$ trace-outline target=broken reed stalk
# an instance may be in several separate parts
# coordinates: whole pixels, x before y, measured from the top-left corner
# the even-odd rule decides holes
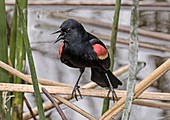
[[[63,120],[67,120],[66,116],[65,115],[58,104],[55,100],[44,87],[40,88],[42,89],[42,91],[53,104],[56,109],[61,117],[62,119]]]
[[[74,110],[75,111],[76,111],[82,115],[90,120],[97,120],[95,118],[85,111],[77,106],[71,103],[65,99],[58,95],[53,95],[54,99],[55,98],[59,101],[63,103],[67,106]]]
[[[150,74],[135,87],[135,92],[133,100],[134,99],[136,98],[145,90],[154,82],[164,74],[170,69],[170,59],[169,59],[165,62]],[[99,120],[105,120],[112,119],[114,117],[123,109],[125,100],[126,98],[124,95],[118,102],[103,115],[101,116]]]
[[[23,92],[32,93],[34,92],[33,87],[32,85],[19,84],[5,83],[0,83],[0,91],[4,91],[11,92],[9,91],[18,92]],[[170,93],[153,92],[144,92],[137,98],[139,99],[156,100],[170,100]],[[102,89],[85,88],[80,88],[81,93],[83,96],[98,97],[102,98],[107,96],[108,90]],[[56,86],[41,86],[48,90],[48,91],[50,94],[54,94],[71,95],[72,93],[71,94],[73,87]],[[124,97],[126,95],[126,91],[119,90],[115,90],[117,94],[118,98]],[[112,98],[112,95],[109,95],[110,98]],[[42,93],[41,89],[40,92]]]
[[[170,104],[159,102],[149,101],[138,99],[134,101],[134,104],[146,106],[151,107],[163,109],[169,109]],[[166,100],[170,100],[170,93],[157,93],[159,94],[152,92],[145,92],[138,98],[147,99]],[[10,90],[11,88],[11,91],[15,91],[16,87],[18,90],[17,92],[34,92],[32,86],[33,85],[24,85],[20,84],[20,85],[13,84],[8,86],[7,84],[1,85],[3,84],[0,84],[2,88],[4,90],[3,88],[6,88],[6,90]],[[100,97],[106,97],[108,92],[107,90],[103,90],[87,89],[83,89],[85,90],[80,89],[83,96],[84,95],[95,97],[100,95]],[[62,100],[65,99],[60,97],[60,98],[55,95],[52,96],[54,97],[65,104],[81,114],[89,119],[95,119],[90,114],[86,113],[82,110],[74,105],[69,105],[72,103],[68,103],[68,101],[64,100],[66,101]],[[49,92],[54,94],[55,93],[60,93],[65,94],[69,93],[71,96],[71,92],[68,92],[72,90],[72,88],[68,87],[56,87],[52,86],[49,88],[50,86],[43,86],[48,89]],[[126,93],[127,92],[116,91],[118,97],[124,96]],[[28,113],[24,113],[24,119],[27,119],[32,117],[32,114]],[[48,108],[52,108],[51,104],[47,103],[50,107]],[[33,112],[35,115],[35,110],[33,109],[34,112]],[[61,91],[56,91],[56,90],[60,90]],[[112,97],[110,94],[110,98]],[[58,104],[60,104],[59,102]],[[150,98],[147,98],[148,97]]]
[[[166,109],[170,110],[168,108],[170,105],[170,104],[163,103],[159,102],[150,101],[146,101],[138,99],[134,101],[134,104],[141,105],[145,106],[158,108],[162,109]],[[139,98],[147,98],[145,97],[149,96],[151,100],[152,98],[156,97],[156,99],[162,100],[170,100],[170,97],[168,99],[168,97],[170,94],[170,93],[158,93],[160,94],[149,92],[143,93],[144,95]],[[80,89],[82,94],[83,95],[92,96],[92,97],[96,95],[92,95],[93,93],[95,94],[102,95],[99,97],[106,97],[106,96],[108,92],[108,91],[105,90],[85,89],[84,90]],[[23,90],[28,89],[25,91],[21,91],[23,92],[34,92],[32,87],[29,91],[28,91],[29,87],[27,86],[33,87],[30,85],[23,85],[19,84],[21,85],[12,84],[15,86],[11,86],[7,87],[8,85],[5,84],[5,87],[8,91],[10,87],[11,88],[15,88],[12,90],[15,91],[14,89],[19,89]],[[65,87],[56,87],[52,86],[52,88],[49,88],[49,86],[44,86],[50,91],[48,92],[56,93],[60,93],[64,91],[66,92],[64,93],[68,93],[72,88],[70,90],[70,87],[67,87],[67,90],[63,89]],[[69,105],[69,107],[73,108],[73,109],[81,114],[86,117],[90,119],[96,119],[94,118],[89,114],[82,111],[84,110],[80,110],[80,108],[77,108],[77,107],[73,105]],[[62,97],[61,99],[56,96],[54,95],[52,96],[56,98],[56,99],[60,99],[59,101],[60,101],[67,105],[69,104],[67,100],[67,104],[65,101],[64,102]],[[32,115],[27,113],[26,115],[24,112],[24,119],[27,119],[32,117]],[[119,91],[118,93],[116,90],[118,97],[124,96],[125,94],[125,92],[120,96],[119,92],[120,94],[121,92]],[[56,90],[54,89],[60,90],[62,91],[60,91],[55,92]],[[51,106],[50,108],[52,107],[51,104],[48,103],[49,106]],[[2,88],[2,90],[4,85],[2,85],[0,84]],[[20,87],[20,85],[22,86],[24,87]],[[71,96],[71,92],[69,93]],[[106,92],[101,92],[104,91]],[[110,98],[112,97],[111,95]],[[158,106],[161,105],[163,106]],[[34,113],[35,115],[35,112],[33,112]],[[17,92],[19,92],[18,90]],[[64,94],[63,92],[62,94]],[[165,98],[167,97],[167,99]],[[34,111],[34,109],[32,110]],[[163,94],[165,95],[162,95]],[[153,95],[155,96],[152,96]]]
[[[104,28],[108,29],[112,29],[111,28],[112,25],[109,23],[102,22],[98,20],[88,18],[84,19],[83,17],[72,16],[66,15],[62,13],[56,12],[55,12],[51,13],[52,18],[53,17],[57,17],[65,19],[72,18],[73,18],[83,23],[95,26]],[[155,38],[161,40],[170,41],[170,34],[168,34],[157,32],[146,30],[139,28],[138,30],[138,34],[143,36],[148,37]],[[122,25],[119,25],[118,27],[118,31],[122,32],[126,32],[129,33],[130,31],[130,27]]]

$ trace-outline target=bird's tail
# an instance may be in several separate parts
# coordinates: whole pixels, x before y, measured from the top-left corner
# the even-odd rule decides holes
[[[104,87],[110,87],[108,79],[109,78],[111,85],[112,83],[113,88],[117,88],[119,86],[117,85],[122,85],[121,81],[113,75],[111,71],[109,70],[108,70],[105,72],[98,70],[100,69],[95,68],[91,68],[91,72],[92,76],[91,74],[91,80],[97,83],[99,86]]]

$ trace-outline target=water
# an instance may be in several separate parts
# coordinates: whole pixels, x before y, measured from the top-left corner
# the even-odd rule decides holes
[[[65,65],[60,62],[58,53],[58,49],[61,43],[53,44],[57,36],[58,35],[51,35],[51,33],[58,29],[58,27],[64,19],[58,17],[53,14],[59,12],[68,15],[82,17],[85,19],[88,18],[98,20],[112,24],[113,16],[114,13],[112,9],[105,7],[90,7],[64,6],[29,6],[29,18],[28,22],[29,36],[30,41],[33,52],[33,55],[38,76],[44,78],[72,85],[74,85],[76,81],[79,74],[79,70],[71,68]],[[166,33],[170,34],[170,12],[164,11],[156,11],[158,12],[150,11],[140,11],[140,27],[144,29]],[[143,48],[139,48],[139,61],[143,61],[146,62],[146,67],[139,72],[137,76],[137,80],[138,82],[144,78],[150,73],[158,66],[158,62],[162,62],[170,56],[170,52],[164,52],[156,50],[152,50]],[[133,108],[130,120],[157,120],[165,117],[169,115],[169,111],[166,111],[159,109],[144,107],[133,105]],[[76,105],[83,109],[97,118],[101,115],[102,104],[103,100],[99,98],[83,97],[83,99],[78,101],[73,101],[75,105]],[[115,63],[115,69],[116,69],[123,65],[128,64],[128,46],[119,43],[117,45]],[[141,36],[139,36],[139,42],[143,42],[157,45],[166,47],[170,49],[170,42]],[[85,118],[79,114],[68,108],[63,105],[61,106],[69,120],[85,120]],[[111,30],[98,27],[91,26],[83,23],[87,31],[100,34],[107,35],[111,35]],[[148,91],[158,91],[162,90],[168,92],[170,87],[168,78],[170,78],[170,74],[167,73],[164,81],[161,82],[168,81],[167,84],[166,89],[159,84],[160,82],[156,82],[153,86],[148,89]],[[123,9],[120,14],[120,25],[129,25],[130,21],[130,11],[127,9]],[[79,84],[82,85],[90,81],[90,70],[87,68]],[[50,113],[53,120],[60,118],[57,112],[53,109]],[[123,38],[128,39],[129,35],[126,33],[119,32],[118,38]],[[119,77],[123,82],[127,82],[127,75]],[[110,42],[102,40],[107,44],[108,46]],[[34,101],[31,97],[32,104],[34,107]],[[125,89],[125,86],[118,88],[121,89]],[[121,115],[117,115],[117,119],[119,119]],[[30,97],[31,95],[27,93],[27,97]],[[166,117],[168,118],[164,120],[169,120],[170,117]],[[43,99],[47,100],[44,96]],[[110,105],[113,105],[112,101]]]

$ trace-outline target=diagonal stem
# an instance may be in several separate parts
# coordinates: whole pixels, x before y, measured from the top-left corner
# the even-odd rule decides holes
[[[61,109],[58,104],[54,99],[44,87],[42,87],[42,91],[49,99],[53,104],[60,115],[62,119],[63,120],[67,120],[67,119],[65,115]]]
[[[170,59],[169,59],[165,62],[150,74],[135,87],[134,97],[133,99],[137,98],[140,94],[143,94],[141,93],[145,90],[154,82],[169,70],[170,70]],[[106,120],[110,119],[114,117],[123,109],[126,97],[127,96],[123,96],[117,103],[104,114],[98,119],[101,120]]]

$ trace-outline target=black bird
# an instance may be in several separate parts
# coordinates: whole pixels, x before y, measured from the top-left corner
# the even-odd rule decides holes
[[[109,87],[110,89],[108,94],[109,96],[110,91],[112,91],[113,99],[117,97],[113,89],[118,87],[118,85],[122,85],[121,81],[116,78],[109,69],[110,65],[110,61],[109,54],[105,45],[96,37],[86,31],[83,26],[79,22],[74,19],[68,19],[63,22],[58,30],[52,34],[59,33],[61,33],[60,34],[55,42],[55,43],[61,40],[63,40],[63,42],[59,49],[59,54],[61,62],[71,67],[75,68],[79,68],[80,72],[80,74],[76,83],[73,90],[72,95],[78,100],[77,98],[76,91],[78,92],[81,98],[83,98],[82,97],[79,90],[80,86],[78,84],[81,77],[85,69],[85,67],[90,67],[91,69],[91,80],[98,84],[99,86],[104,87]]]

